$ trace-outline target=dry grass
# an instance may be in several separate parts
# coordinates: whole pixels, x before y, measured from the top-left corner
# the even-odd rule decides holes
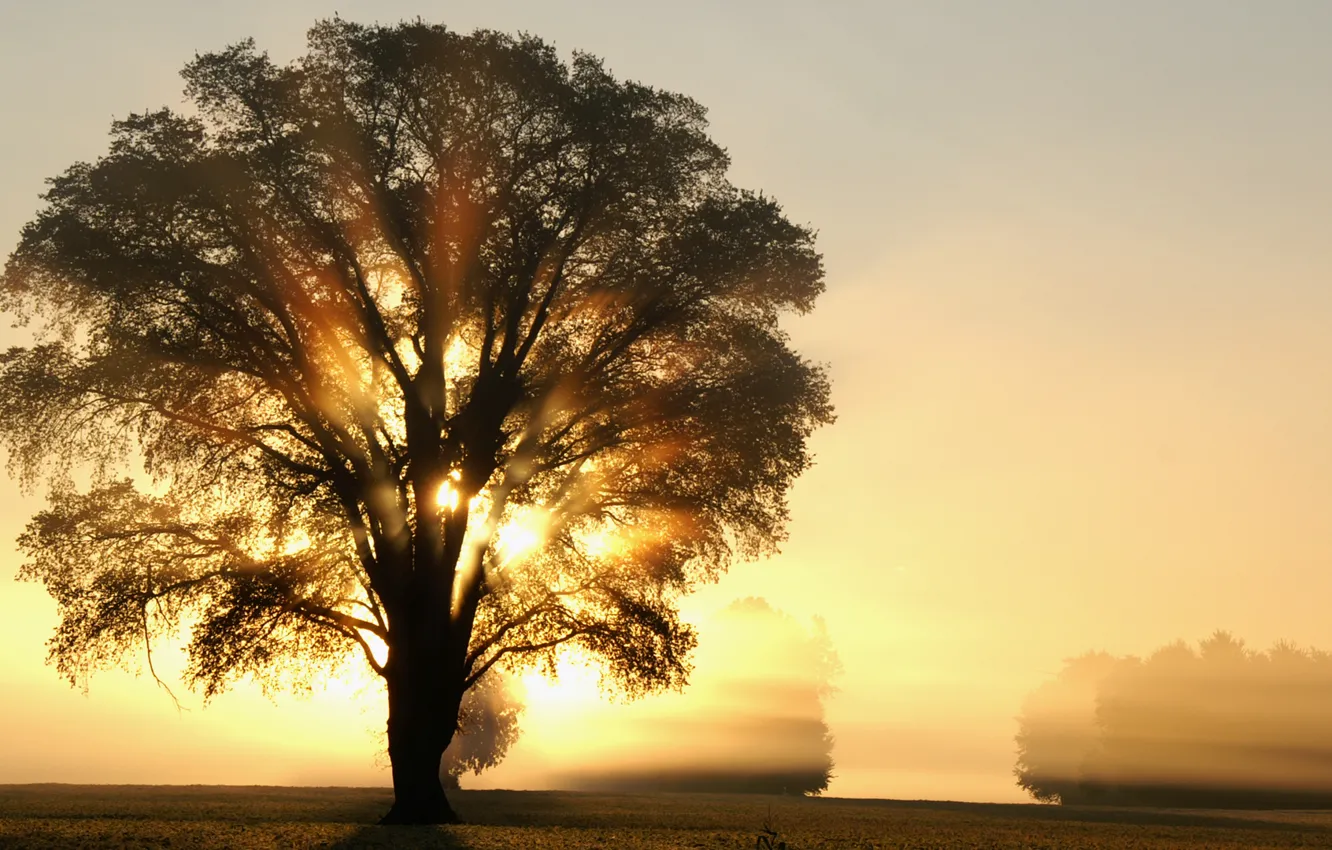
[[[1238,812],[1094,809],[1012,805],[780,798],[710,795],[617,795],[532,792],[462,792],[454,798],[468,825],[444,828],[377,827],[371,824],[390,804],[386,789],[230,787],[0,785],[0,847],[71,848],[471,848],[754,848],[766,822],[790,850],[823,848],[1237,848],[1332,847],[1332,812]]]

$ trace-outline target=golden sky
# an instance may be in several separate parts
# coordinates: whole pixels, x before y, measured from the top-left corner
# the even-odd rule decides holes
[[[818,228],[830,289],[814,313],[790,326],[799,350],[831,365],[839,422],[815,436],[818,462],[794,490],[791,538],[781,557],[740,568],[687,603],[698,620],[740,596],[759,595],[803,621],[822,614],[846,669],[828,715],[838,741],[833,794],[1016,801],[1012,738],[1022,697],[1073,655],[1092,649],[1139,655],[1178,637],[1197,639],[1223,627],[1261,647],[1279,638],[1332,647],[1332,243],[1332,3],[1040,2],[727,3],[463,2],[74,2],[0,5],[0,250],[9,251],[47,176],[103,151],[112,117],[181,100],[177,69],[195,53],[250,35],[281,60],[297,54],[307,25],[336,10],[351,20],[437,19],[457,28],[522,29],[603,56],[618,74],[687,93],[710,108],[714,137],[732,152],[734,182],[776,195],[792,218]],[[273,704],[246,689],[180,714],[149,679],[116,674],[94,679],[89,697],[68,689],[42,661],[54,607],[40,588],[9,581],[19,562],[10,542],[40,502],[10,487],[0,502],[0,782],[387,783],[376,749],[381,707],[350,685]],[[561,691],[534,689],[524,740],[484,784],[533,785],[574,755],[554,741],[592,735],[603,712],[591,681],[574,675]]]

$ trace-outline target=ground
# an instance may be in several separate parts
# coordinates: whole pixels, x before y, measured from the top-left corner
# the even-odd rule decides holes
[[[455,848],[462,850],[573,848],[756,848],[766,823],[776,834],[770,846],[784,842],[789,850],[816,848],[1101,848],[1247,848],[1332,847],[1332,812],[1158,810],[680,794],[628,795],[487,791],[454,793],[456,807],[469,824],[457,827],[378,827],[372,823],[391,803],[387,789],[235,787],[22,785],[0,787],[0,848],[329,848]]]

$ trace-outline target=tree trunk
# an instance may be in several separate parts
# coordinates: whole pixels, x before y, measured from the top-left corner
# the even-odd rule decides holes
[[[456,706],[453,717],[447,716],[447,700],[432,699],[434,689],[427,685],[428,678],[410,670],[405,676],[390,675],[387,681],[389,693],[388,746],[395,799],[391,810],[380,820],[382,824],[456,824],[460,820],[446,798],[440,775],[442,755],[451,738],[456,719]]]

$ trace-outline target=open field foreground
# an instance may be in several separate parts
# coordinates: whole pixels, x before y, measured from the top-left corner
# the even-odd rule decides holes
[[[790,850],[809,848],[1222,848],[1332,847],[1332,812],[1133,810],[1018,805],[779,798],[711,795],[607,795],[546,792],[473,791],[455,794],[457,808],[470,823],[456,827],[380,827],[372,824],[390,803],[387,789],[241,787],[0,785],[0,847],[71,848],[374,848],[754,848],[767,819]]]

